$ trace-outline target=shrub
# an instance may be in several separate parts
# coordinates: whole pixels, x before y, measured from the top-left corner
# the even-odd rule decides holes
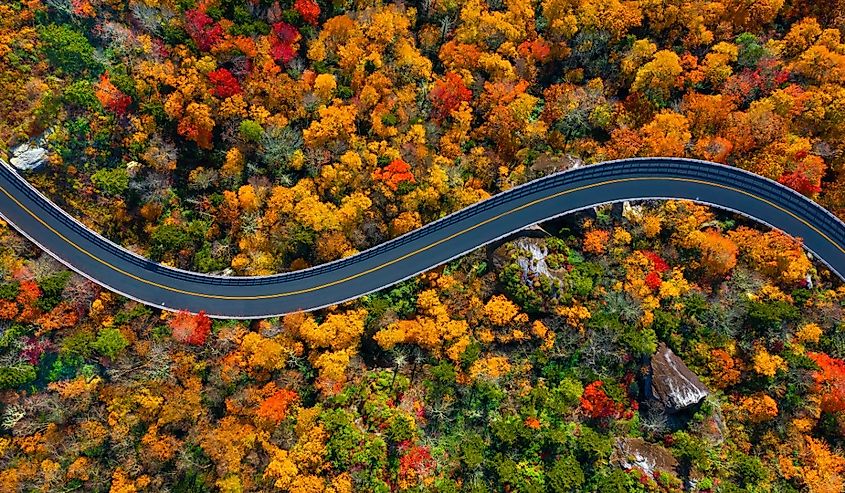
[[[564,377],[553,392],[554,400],[560,411],[567,410],[574,408],[580,404],[580,400],[584,391],[583,385],[576,379],[568,377]]]
[[[103,328],[99,333],[96,340],[93,342],[92,347],[98,352],[104,356],[112,358],[118,354],[129,345],[129,343],[120,331],[114,328]]]
[[[120,196],[128,189],[129,183],[129,177],[125,168],[117,168],[112,170],[104,169],[100,169],[91,176],[92,181],[99,191],[107,195],[114,196]]]
[[[163,224],[154,231],[151,238],[152,243],[151,256],[156,260],[161,259],[166,252],[177,252],[185,248],[191,244],[192,239],[188,232],[178,225],[170,224]]]
[[[482,464],[484,460],[484,453],[486,446],[483,439],[477,434],[469,433],[466,437],[462,439],[460,445],[461,459],[467,468],[471,470],[476,468]]]
[[[252,142],[259,142],[264,134],[263,128],[256,122],[252,120],[243,120],[240,125],[239,130],[242,138],[247,141]]]
[[[93,86],[89,81],[83,80],[77,80],[67,86],[62,93],[62,99],[67,103],[83,109],[92,110],[97,110],[101,108],[101,105],[95,94]]]
[[[92,351],[92,346],[95,340],[94,334],[90,331],[86,329],[82,329],[77,331],[63,339],[61,347],[59,351],[61,355],[74,356],[79,356],[86,358],[90,356]]]
[[[35,303],[37,307],[43,311],[47,311],[51,310],[61,302],[62,297],[62,293],[71,275],[69,271],[64,271],[46,277],[39,282],[39,286],[42,291],[42,295]]]
[[[0,389],[14,389],[26,384],[35,380],[37,375],[36,367],[30,364],[23,363],[10,366],[6,366],[0,367]]]
[[[0,299],[11,301],[15,300],[15,299],[20,291],[20,283],[16,281],[0,284]]]

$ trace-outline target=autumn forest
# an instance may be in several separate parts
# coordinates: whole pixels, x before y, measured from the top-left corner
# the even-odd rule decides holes
[[[400,492],[839,493],[845,490],[845,286],[793,238],[737,215],[684,201],[645,201],[603,206],[552,220],[384,290],[328,309],[261,320],[212,320],[203,313],[164,312],[115,295],[67,269],[0,221],[0,492],[280,492],[303,493]],[[633,156],[679,156],[715,161],[754,172],[798,191],[845,220],[845,0],[7,0],[0,2],[0,156],[83,224],[131,250],[166,265],[203,273],[250,276],[298,270],[352,255],[534,178],[579,166]]]

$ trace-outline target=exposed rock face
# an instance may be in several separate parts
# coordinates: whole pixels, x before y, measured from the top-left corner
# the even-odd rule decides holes
[[[536,259],[538,256],[532,250],[545,251],[538,258],[545,258],[547,251],[544,242],[544,238],[549,237],[549,233],[544,230],[537,225],[533,225],[523,229],[499,241],[490,244],[487,251],[488,259],[497,270],[513,260],[507,247],[510,242],[520,251],[530,252],[531,256]]]
[[[670,452],[662,446],[649,443],[640,438],[619,438],[616,442],[616,446],[611,460],[624,469],[638,468],[651,477],[655,471],[667,472],[677,475],[678,462]]]
[[[538,173],[547,174],[554,172],[578,168],[583,165],[583,161],[579,158],[571,155],[563,156],[558,156],[547,154],[542,154],[537,157],[531,167],[531,170]]]
[[[48,152],[46,149],[26,143],[11,149],[12,156],[9,162],[15,167],[22,171],[36,171],[42,168],[47,162],[47,156]]]
[[[649,398],[658,401],[668,413],[675,413],[698,403],[708,395],[709,391],[695,374],[691,372],[684,362],[667,347],[665,343],[661,343],[656,352],[652,357],[650,367],[650,385],[646,385],[646,390]]]
[[[520,239],[517,244],[521,251],[525,252],[527,255],[518,257],[517,262],[524,273],[531,274],[537,274],[551,277],[552,275],[545,260],[548,255],[548,250],[542,242],[538,241],[532,241]]]

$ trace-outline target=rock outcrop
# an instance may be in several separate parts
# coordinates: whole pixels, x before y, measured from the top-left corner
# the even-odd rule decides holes
[[[535,259],[545,257],[547,251],[538,255],[534,254],[533,250],[541,251],[546,250],[543,240],[551,235],[538,225],[532,225],[487,246],[487,260],[498,270],[511,261],[512,259],[507,248],[508,243],[513,243],[516,248],[520,251],[524,251]]]
[[[665,472],[677,475],[678,462],[668,450],[662,446],[649,443],[641,438],[617,438],[611,461],[626,470],[636,468],[640,469],[650,477],[656,472]]]
[[[24,143],[11,149],[12,156],[9,161],[14,167],[22,171],[36,171],[42,168],[48,162],[48,150],[28,143]]]
[[[685,365],[683,361],[668,348],[665,343],[661,343],[651,359],[649,377],[646,383],[646,397],[652,402],[661,405],[669,415],[678,412],[701,402],[710,392],[693,372]]]
[[[573,169],[577,168],[583,165],[583,161],[579,158],[571,155],[559,156],[543,153],[535,159],[531,167],[531,171],[545,175],[550,173]]]

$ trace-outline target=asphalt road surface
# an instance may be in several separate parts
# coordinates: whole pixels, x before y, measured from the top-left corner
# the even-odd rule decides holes
[[[804,246],[841,278],[845,272],[845,224],[811,200],[775,182],[734,168],[708,162],[673,158],[645,158],[613,161],[547,176],[499,194],[390,241],[347,258],[300,271],[264,277],[230,277],[205,275],[166,267],[129,252],[83,226],[34,189],[7,163],[0,164],[0,215],[41,248],[77,272],[108,289],[151,306],[172,310],[204,311],[210,316],[225,318],[261,318],[303,310],[312,310],[355,298],[386,287],[444,263],[523,228],[560,215],[606,203],[640,199],[687,199],[734,211],[803,239]]]

